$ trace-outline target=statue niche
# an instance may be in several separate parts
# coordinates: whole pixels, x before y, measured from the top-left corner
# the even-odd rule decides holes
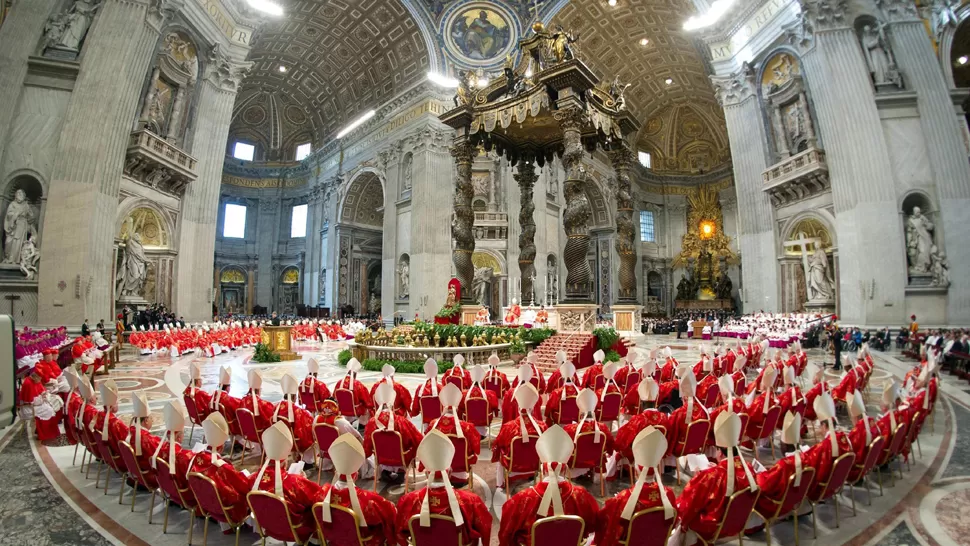
[[[937,245],[936,224],[927,211],[931,210],[927,201],[922,195],[915,194],[908,197],[904,202],[903,210],[905,219],[905,237],[909,286],[917,288],[922,287],[946,288],[950,285],[948,261],[944,252]]]
[[[190,98],[199,74],[198,52],[192,41],[181,32],[171,32],[165,36],[148,84],[138,124],[140,129],[144,128],[174,144],[179,144],[186,126],[186,115],[190,108]]]
[[[903,81],[894,56],[888,37],[890,31],[888,24],[870,16],[862,16],[857,19],[855,24],[856,30],[870,73],[874,85],[877,92],[903,88]]]
[[[80,53],[87,33],[101,4],[102,0],[74,0],[66,10],[51,15],[45,26],[44,33],[43,55],[49,57],[70,60],[76,59]]]
[[[32,281],[36,276],[40,253],[38,246],[39,238],[40,212],[42,196],[42,185],[35,179],[28,176],[21,176],[14,179],[7,187],[4,197],[3,216],[3,249],[0,267],[4,275],[16,278],[21,275]]]
[[[771,133],[775,146],[776,160],[782,160],[815,147],[817,141],[804,83],[797,60],[788,53],[781,53],[771,58],[766,64],[762,78],[762,93],[770,121]]]

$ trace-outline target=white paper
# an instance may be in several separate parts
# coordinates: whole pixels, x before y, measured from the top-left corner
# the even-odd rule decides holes
[[[249,470],[245,469],[243,469],[241,473],[246,477],[250,477],[252,474]]]
[[[198,453],[202,452],[205,448],[205,445],[200,442],[198,442],[193,446],[192,451],[194,453]]]
[[[304,461],[299,461],[290,465],[287,471],[290,474],[302,474],[305,465]]]
[[[690,454],[686,456],[686,464],[688,468],[692,473],[697,472],[700,470],[706,469],[712,466],[708,458],[702,454]]]

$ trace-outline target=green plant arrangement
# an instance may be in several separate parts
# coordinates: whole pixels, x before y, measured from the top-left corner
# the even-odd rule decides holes
[[[252,358],[252,361],[260,363],[271,363],[280,362],[281,360],[279,353],[273,352],[268,346],[258,342],[255,348],[255,352]]]
[[[616,351],[611,349],[607,351],[605,357],[604,362],[618,362],[620,359],[620,354]]]
[[[512,336],[521,337],[522,341],[536,346],[555,334],[556,330],[548,328],[518,328],[495,326],[471,326],[447,324],[417,323],[408,324],[412,329],[414,333],[424,336],[431,340],[439,339],[437,346],[445,346],[449,338],[461,339],[463,334],[470,344],[473,339],[484,339],[486,344],[508,343]]]
[[[592,331],[597,340],[597,345],[599,350],[608,351],[613,347],[619,339],[619,334],[614,328],[597,328]]]
[[[352,357],[352,352],[348,349],[344,349],[339,352],[337,358],[338,364],[341,366],[346,367],[347,364]]]
[[[450,319],[458,315],[461,311],[461,306],[458,302],[451,306],[443,306],[439,312],[434,316],[437,318]]]
[[[419,361],[415,360],[409,361],[370,359],[366,359],[362,364],[362,369],[377,372],[381,371],[384,365],[389,364],[395,368],[396,372],[407,373],[423,374],[425,361]],[[439,374],[443,373],[453,367],[453,363],[449,361],[437,361]]]
[[[524,342],[520,338],[516,337],[517,338],[512,338],[509,344],[509,349],[510,353],[515,354],[525,354],[526,351]]]

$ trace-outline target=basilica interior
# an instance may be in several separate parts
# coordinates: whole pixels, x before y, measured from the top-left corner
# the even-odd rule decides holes
[[[970,259],[970,146],[970,6],[956,0],[0,0],[0,212],[3,216],[0,310],[19,329],[65,328],[73,334],[150,309],[164,309],[187,330],[278,316],[294,322],[364,320],[387,327],[454,314],[462,324],[503,322],[512,309],[548,313],[550,327],[563,333],[612,326],[645,355],[672,343],[676,357],[694,363],[700,340],[651,336],[644,324],[690,316],[778,314],[820,317],[860,329],[951,328],[970,327],[970,278],[959,273]],[[969,527],[959,514],[970,505],[970,383],[943,383],[939,414],[909,472],[870,505],[845,498],[819,507],[818,543],[964,545]],[[143,520],[149,506],[118,507],[78,472],[69,447],[45,445],[10,427],[0,432],[0,477],[25,494],[8,506],[0,500],[0,544],[175,544],[185,540],[191,519],[176,520],[174,536]],[[115,357],[121,414],[131,415],[134,391],[146,390],[160,431],[162,408],[189,384],[191,362],[203,368],[202,388],[216,388],[222,365],[232,369],[232,387],[245,393],[249,369],[267,373],[269,399],[281,400],[283,374],[306,375],[309,356],[322,364],[320,378],[333,385],[345,375],[338,353],[355,345],[323,339],[297,343],[302,359],[270,368],[254,362],[248,346],[224,355],[152,354],[125,343]],[[483,455],[475,490],[495,512],[495,533],[506,493],[495,487],[495,471]],[[874,356],[883,381],[902,380],[912,363],[898,349]],[[753,542],[798,544],[789,521],[786,529],[750,536]],[[832,353],[809,349],[811,363],[832,368]],[[408,390],[420,386],[422,374],[400,374]],[[36,459],[25,486],[21,475],[24,458]],[[623,490],[625,478],[610,483],[603,498]],[[230,544],[233,537],[210,532],[208,542]],[[866,403],[878,414],[878,390]],[[360,376],[377,382],[379,367]],[[801,542],[813,540],[803,523]]]

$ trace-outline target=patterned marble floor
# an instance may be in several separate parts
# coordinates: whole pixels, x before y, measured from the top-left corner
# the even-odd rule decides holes
[[[189,518],[179,510],[171,509],[168,534],[162,534],[162,505],[156,502],[152,526],[147,523],[150,495],[139,494],[132,513],[126,500],[124,507],[118,504],[116,477],[106,496],[94,488],[93,477],[87,480],[73,461],[74,447],[47,447],[29,440],[19,424],[9,428],[0,439],[0,482],[13,489],[0,499],[0,544],[83,544],[172,545],[185,543]],[[970,524],[963,515],[970,507],[970,426],[970,396],[965,383],[946,377],[933,431],[927,430],[921,438],[922,454],[894,487],[887,487],[885,496],[874,495],[872,506],[866,506],[864,490],[855,489],[857,516],[853,517],[848,491],[840,497],[841,525],[837,529],[833,503],[817,507],[819,539],[813,542],[810,516],[800,518],[799,543],[916,545],[945,546],[970,543]],[[160,428],[163,403],[181,393],[188,378],[188,363],[194,360],[202,366],[204,389],[214,389],[221,365],[232,369],[232,393],[245,393],[247,371],[255,366],[264,372],[264,395],[272,402],[281,398],[279,379],[289,370],[302,379],[306,372],[306,360],[314,356],[321,364],[321,377],[331,386],[345,373],[335,360],[343,343],[305,343],[296,346],[304,360],[275,364],[250,363],[251,350],[241,350],[212,359],[189,357],[174,360],[167,357],[142,357],[128,352],[111,375],[120,386],[120,414],[131,413],[131,391],[147,388],[151,406]],[[495,487],[495,465],[484,461],[475,466],[475,490],[499,514],[506,494]],[[696,361],[697,343],[654,336],[637,336],[637,345],[646,349],[670,344],[677,358]],[[910,364],[897,360],[898,355],[876,353],[877,365],[885,376],[901,377]],[[791,519],[776,524],[771,531],[773,544],[795,544]],[[397,379],[411,390],[421,381],[421,376],[401,374]],[[231,538],[210,531],[209,544],[232,544]],[[814,349],[809,356],[814,363],[831,362],[832,357]],[[401,494],[402,486],[381,489],[393,501]],[[628,485],[619,481],[608,483],[607,496]],[[374,372],[363,372],[360,379],[369,385],[380,376]],[[765,543],[764,532],[745,539],[745,543]],[[244,533],[242,544],[257,544],[258,535]],[[484,442],[480,460],[488,461],[491,453]],[[596,494],[600,489],[588,480],[580,481]],[[194,543],[201,543],[200,525],[196,524]],[[771,452],[761,452],[762,461],[770,465]],[[497,545],[498,520],[496,516],[492,542]],[[257,460],[245,460],[244,467],[253,468]],[[666,476],[666,484],[675,486],[676,479]],[[323,481],[332,478],[324,472]]]

